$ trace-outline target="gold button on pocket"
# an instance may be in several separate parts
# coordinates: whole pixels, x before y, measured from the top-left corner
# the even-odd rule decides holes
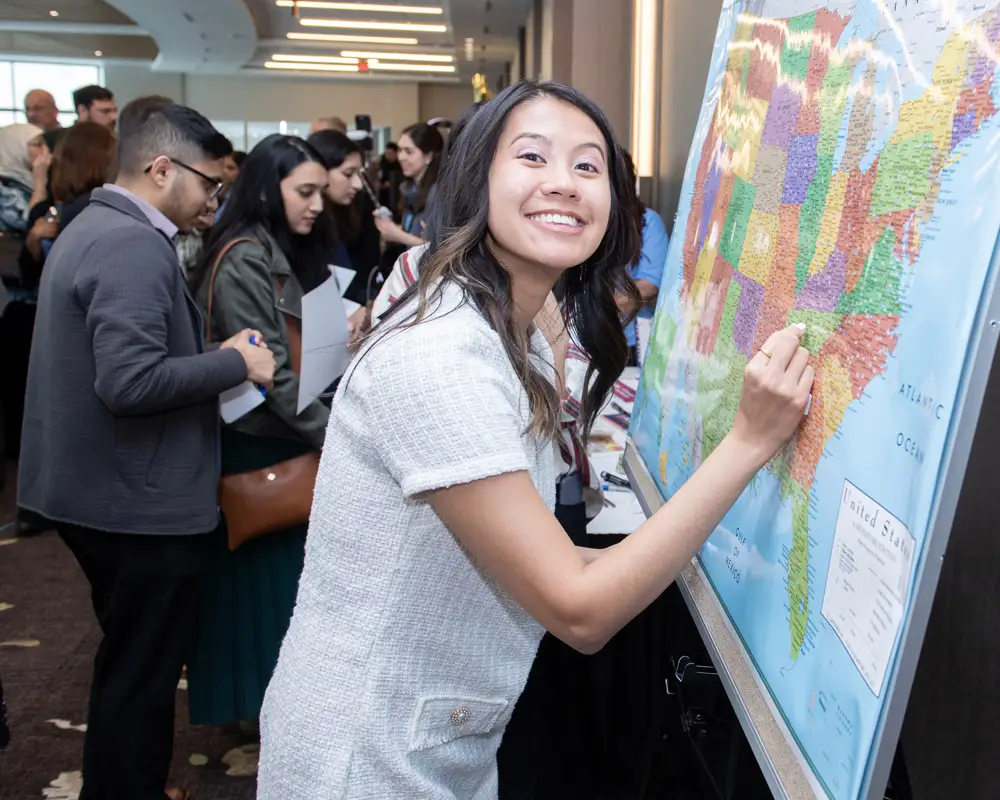
[[[408,752],[425,751],[447,743],[473,736],[488,735],[501,728],[509,715],[510,703],[503,697],[477,697],[466,695],[439,695],[419,698],[410,726]]]

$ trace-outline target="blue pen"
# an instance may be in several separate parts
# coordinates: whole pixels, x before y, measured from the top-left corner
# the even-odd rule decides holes
[[[256,388],[260,391],[261,395],[266,398],[266,391],[265,387],[259,384],[255,384]],[[257,346],[257,340],[255,336],[251,334],[250,339],[250,344],[253,346]]]

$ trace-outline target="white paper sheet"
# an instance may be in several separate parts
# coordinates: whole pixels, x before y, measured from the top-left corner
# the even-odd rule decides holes
[[[881,695],[892,654],[905,613],[906,602],[913,570],[913,556],[916,549],[915,540],[903,523],[886,509],[846,479],[843,486],[821,612],[839,636],[859,671],[875,696]]]
[[[354,278],[356,274],[355,270],[334,265],[329,265],[329,269],[336,280],[339,287],[341,296],[345,294]]]
[[[229,424],[242,417],[264,402],[265,398],[260,390],[248,380],[241,384],[220,394],[220,414],[225,423]]]
[[[629,534],[635,531],[646,519],[638,500],[630,489],[619,489],[609,484],[604,497],[615,505],[604,507],[600,512],[588,525],[588,534]],[[599,473],[608,472],[623,478],[627,476],[617,468],[622,454],[617,452],[590,453],[591,466]]]
[[[343,298],[337,280],[328,280],[304,296],[302,302],[302,359],[297,410],[299,414],[346,371],[350,356],[347,345],[348,337],[347,315]]]

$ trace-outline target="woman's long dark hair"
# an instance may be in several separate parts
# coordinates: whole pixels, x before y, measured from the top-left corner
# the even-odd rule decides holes
[[[295,136],[273,134],[262,140],[249,154],[243,164],[236,182],[229,195],[221,217],[211,230],[202,258],[192,278],[192,285],[197,291],[224,245],[233,239],[250,235],[254,226],[261,225],[271,234],[288,260],[292,270],[305,292],[317,287],[330,275],[327,265],[331,240],[330,223],[325,214],[320,214],[308,236],[295,234],[289,229],[280,184],[300,164],[314,162],[326,168],[326,164],[318,152],[304,140]]]
[[[341,166],[347,157],[353,153],[363,154],[360,146],[343,133],[336,130],[328,129],[314,133],[308,137],[307,141],[319,154],[330,171]],[[333,233],[342,243],[349,244],[354,242],[360,234],[361,228],[360,212],[357,204],[341,205],[325,199],[324,205],[333,222]]]
[[[510,276],[488,247],[489,177],[498,144],[511,111],[521,103],[547,97],[569,103],[587,115],[600,130],[606,145],[611,195],[609,223],[598,249],[582,264],[565,272],[562,278],[564,315],[579,344],[590,355],[581,420],[588,433],[627,362],[629,353],[620,312],[615,300],[616,291],[629,296],[633,310],[639,307],[639,294],[626,268],[639,257],[641,238],[636,219],[636,191],[612,128],[601,110],[579,92],[562,84],[523,81],[508,88],[481,107],[449,148],[449,158],[440,179],[437,224],[432,227],[430,245],[420,262],[419,279],[382,318],[372,335],[375,343],[385,323],[409,306],[406,324],[418,324],[426,317],[430,304],[440,297],[446,282],[457,284],[499,335],[508,356],[527,393],[532,415],[531,430],[538,437],[553,437],[559,430],[560,400],[552,383],[530,363],[527,332],[516,327]],[[417,294],[416,308],[406,300]]]
[[[425,210],[430,189],[438,182],[444,154],[444,140],[440,132],[436,127],[423,123],[416,123],[405,128],[402,133],[410,138],[419,150],[425,153],[432,154],[432,159],[421,176],[413,181],[418,190],[416,198],[409,210],[416,214]]]

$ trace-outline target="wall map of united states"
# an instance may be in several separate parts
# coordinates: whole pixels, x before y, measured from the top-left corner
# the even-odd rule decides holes
[[[792,507],[793,537],[786,554],[791,658],[797,659],[810,633],[810,497],[818,463],[829,440],[837,434],[846,412],[875,377],[881,375],[897,341],[897,324],[907,308],[902,276],[920,253],[922,231],[937,209],[942,178],[957,157],[956,148],[998,112],[991,97],[1000,17],[991,10],[949,36],[922,94],[895,110],[895,127],[875,157],[871,159],[878,69],[889,68],[874,43],[852,39],[840,49],[836,45],[851,18],[823,9],[788,19],[767,19],[743,14],[732,38],[718,102],[701,151],[683,244],[684,330],[669,314],[658,314],[643,374],[643,396],[661,392],[676,335],[684,336],[688,347],[705,356],[688,381],[698,419],[690,456],[697,464],[716,447],[733,424],[745,365],[772,332],[792,322],[807,322],[806,345],[818,373],[810,412],[791,448],[769,466],[781,479],[782,498]],[[660,478],[666,484],[667,451],[661,447]]]

